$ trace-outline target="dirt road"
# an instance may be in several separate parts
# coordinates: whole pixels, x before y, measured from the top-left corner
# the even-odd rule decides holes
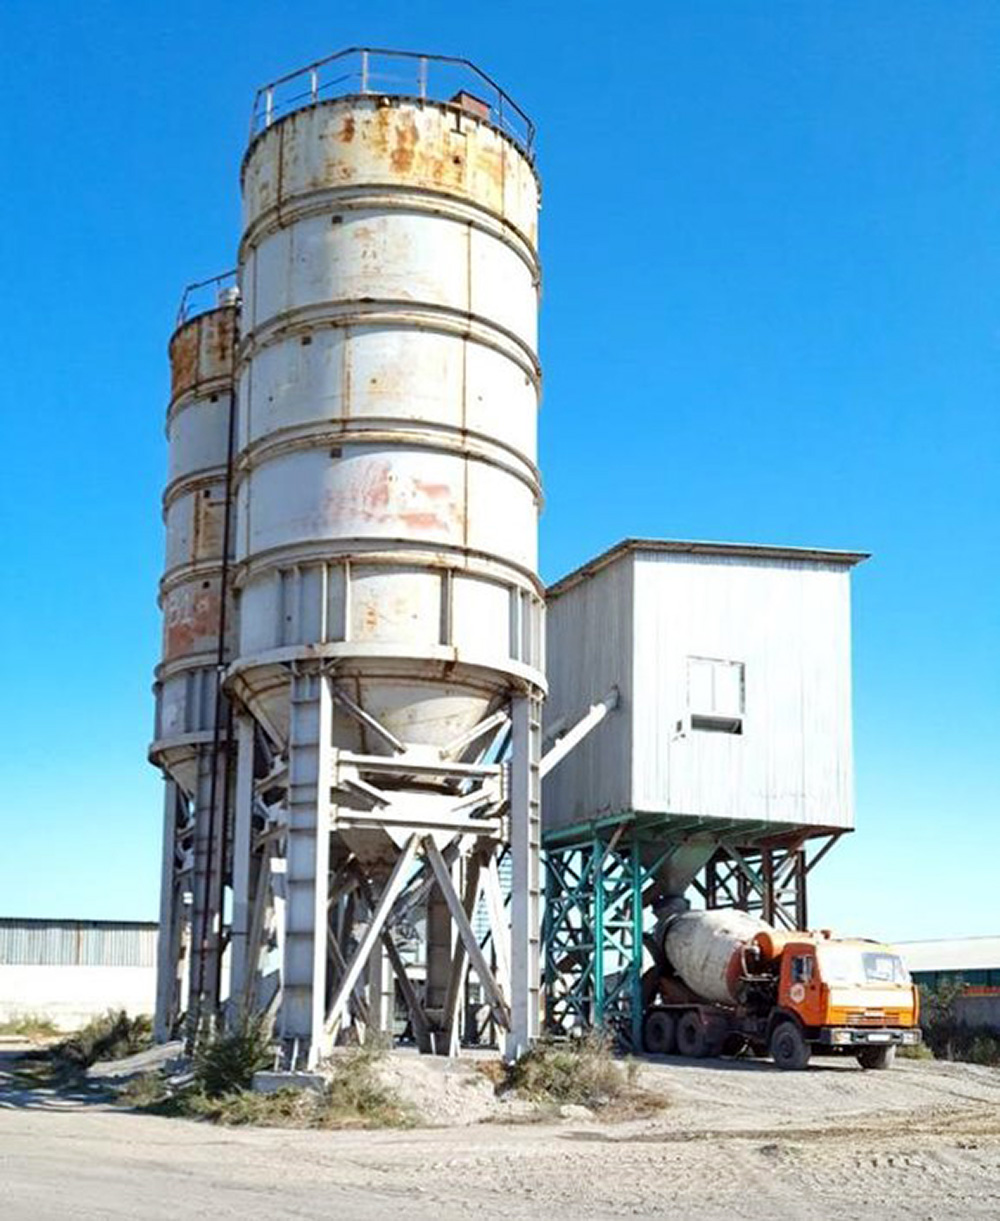
[[[610,1126],[595,1121],[334,1133],[229,1129],[117,1112],[104,1106],[0,1091],[0,1216],[9,1221],[78,1218],[348,1218],[352,1221],[448,1221],[452,1218],[527,1218],[564,1219],[668,1215],[696,1219],[1000,1217],[1000,1069],[905,1061],[887,1073],[863,1073],[850,1063],[815,1064],[805,1073],[780,1073],[768,1064],[667,1061],[643,1066],[643,1085],[667,1095],[671,1105],[653,1118]]]

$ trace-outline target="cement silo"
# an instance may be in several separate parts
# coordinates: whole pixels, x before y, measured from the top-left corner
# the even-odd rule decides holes
[[[220,863],[224,843],[225,727],[216,707],[221,667],[233,657],[233,612],[226,584],[227,483],[233,414],[237,297],[231,274],[192,286],[185,293],[176,329],[170,341],[171,392],[167,415],[168,479],[163,496],[166,554],[159,599],[164,621],[161,660],[156,673],[156,727],[150,756],[167,777],[165,813],[158,1012],[158,1029],[164,1034],[176,1018],[181,1002],[182,945],[188,969],[187,995],[207,994],[211,1006],[217,1002],[219,985],[218,928],[210,913],[220,911],[223,869]]]
[[[234,996],[252,997],[269,926],[262,909],[283,909],[270,926],[279,957],[279,1023],[288,1065],[313,1064],[349,1021],[377,1027],[383,950],[397,977],[417,1039],[426,1050],[455,1048],[467,968],[478,976],[492,1021],[513,1048],[526,1044],[538,1022],[538,766],[543,678],[543,591],[535,568],[540,487],[535,459],[540,369],[536,353],[538,183],[532,162],[531,125],[499,88],[465,61],[352,50],[261,90],[242,171],[244,230],[239,252],[238,440],[234,470],[235,586],[239,601],[239,644],[227,686],[240,711],[233,938]],[[404,972],[392,939],[392,924],[420,901],[427,905],[427,979],[422,994]],[[512,853],[512,934],[498,889],[497,856]],[[486,952],[472,933],[469,917],[484,896],[494,919]],[[260,842],[271,845],[268,866],[254,855]]]

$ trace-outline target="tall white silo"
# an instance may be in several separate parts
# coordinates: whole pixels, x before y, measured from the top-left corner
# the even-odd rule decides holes
[[[166,554],[159,599],[163,617],[162,656],[156,672],[156,728],[149,758],[164,771],[166,781],[157,1031],[164,1038],[175,1025],[181,1006],[179,968],[184,944],[188,997],[204,993],[213,1009],[218,999],[218,961],[225,834],[225,733],[216,708],[220,669],[234,655],[235,627],[230,593],[223,594],[226,564],[227,477],[234,390],[234,355],[237,324],[236,289],[221,287],[216,303],[198,311],[199,295],[186,292],[178,325],[170,341],[171,393],[167,415],[168,477],[163,496]],[[192,288],[216,290],[228,277]]]
[[[531,126],[499,88],[464,61],[348,51],[261,91],[242,176],[245,225],[238,258],[243,313],[237,359],[238,437],[234,477],[239,643],[227,684],[240,712],[233,934],[235,986],[250,996],[260,961],[262,886],[282,896],[280,1025],[290,1064],[313,1063],[358,1011],[377,1024],[360,990],[383,949],[401,975],[390,930],[410,898],[429,893],[432,912],[426,991],[400,980],[422,1046],[454,1046],[464,974],[471,961],[510,1049],[530,1039],[537,1024],[539,703],[543,690],[543,589],[537,574],[537,523],[541,492],[536,462],[538,262],[536,240],[539,189],[531,155]],[[286,846],[277,885],[273,866],[247,861],[261,837],[259,794],[285,784],[288,799],[267,834]],[[495,914],[489,961],[465,925],[481,893]],[[497,859],[509,849],[513,868],[512,934],[497,896]],[[280,113],[281,91],[298,96]]]

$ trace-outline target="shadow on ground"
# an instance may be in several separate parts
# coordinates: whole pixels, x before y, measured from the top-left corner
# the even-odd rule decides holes
[[[112,1101],[112,1095],[106,1085],[80,1077],[72,1078],[58,1075],[44,1048],[25,1046],[0,1049],[0,1109],[66,1110],[83,1106],[106,1105]]]

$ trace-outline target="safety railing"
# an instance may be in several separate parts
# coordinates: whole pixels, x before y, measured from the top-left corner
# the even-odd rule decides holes
[[[509,136],[527,157],[533,160],[535,127],[526,114],[500,86],[467,59],[374,48],[350,48],[306,66],[261,87],[255,96],[251,121],[250,139],[280,118],[317,102],[358,94],[401,96],[459,104],[482,117]]]
[[[177,316],[177,327],[192,317],[225,304],[230,304],[238,300],[237,269],[234,268],[211,278],[190,284],[185,289],[182,295]]]

